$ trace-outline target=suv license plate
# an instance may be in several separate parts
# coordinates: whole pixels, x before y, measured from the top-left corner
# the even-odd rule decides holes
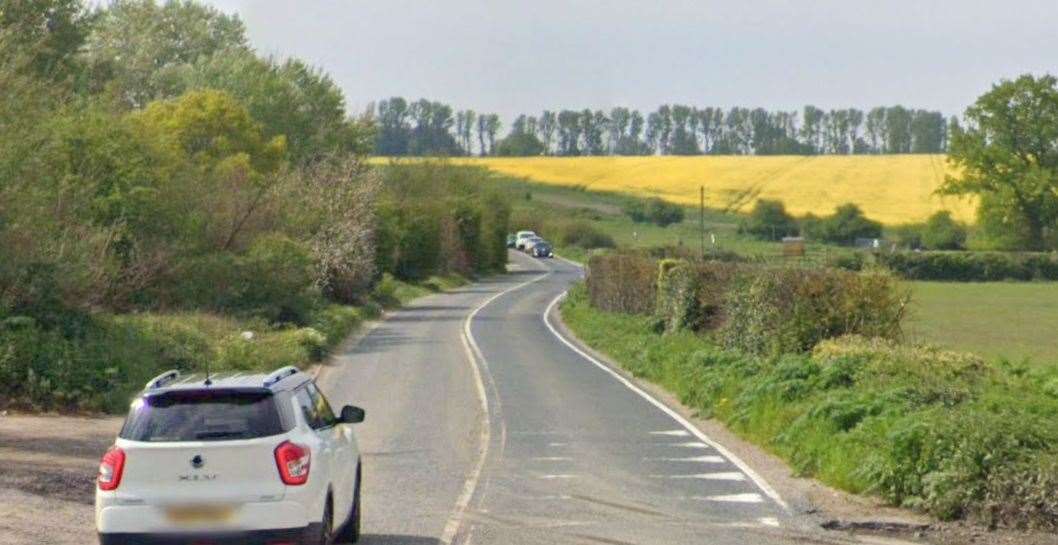
[[[176,506],[167,508],[166,513],[168,520],[173,523],[181,526],[214,524],[223,523],[230,521],[234,513],[234,508],[230,506],[206,505],[200,505],[196,506]]]

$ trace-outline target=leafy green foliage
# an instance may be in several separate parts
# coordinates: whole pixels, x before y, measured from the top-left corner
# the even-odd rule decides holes
[[[117,0],[98,12],[96,26],[87,41],[85,55],[93,90],[103,91],[131,107],[141,107],[154,100],[171,98],[183,93],[185,75],[196,62],[220,53],[231,54],[248,51],[245,27],[238,17],[227,15],[214,8],[193,1]]]
[[[585,343],[601,349],[634,374],[667,388],[689,407],[723,422],[736,432],[788,460],[797,472],[852,492],[876,494],[894,504],[917,508],[943,518],[972,518],[996,525],[1029,526],[1054,531],[1058,526],[1058,512],[1053,496],[1058,428],[1051,417],[1058,408],[1058,398],[1048,393],[1047,385],[1058,373],[1053,367],[1033,372],[987,364],[976,357],[925,346],[905,346],[882,340],[849,337],[821,342],[810,354],[759,357],[721,349],[709,338],[684,330],[662,335],[654,331],[652,316],[603,312],[592,307],[584,287],[577,287],[562,306],[563,319]]]
[[[850,245],[860,238],[880,238],[882,234],[882,225],[867,218],[859,207],[852,203],[838,206],[833,215],[820,218],[812,216],[807,217],[802,220],[802,230],[808,238],[836,244]]]
[[[967,231],[965,227],[954,220],[949,211],[940,211],[931,216],[927,221],[922,232],[922,243],[925,248],[932,250],[955,250],[964,248],[967,237]]]
[[[606,311],[640,314],[652,314],[655,308],[656,300],[657,267],[654,261],[635,255],[625,253],[595,254],[590,260],[588,270],[587,293],[593,305]]]
[[[545,146],[535,135],[523,132],[521,133],[513,133],[497,142],[496,155],[501,156],[539,156],[544,154],[545,150]]]
[[[942,191],[950,194],[987,196],[988,216],[992,228],[1001,227],[1015,235],[1012,239],[1018,246],[1010,249],[1040,250],[1046,247],[1045,232],[1058,226],[1058,151],[1052,144],[1058,137],[1058,79],[1049,75],[1039,77],[1024,75],[1014,80],[1003,80],[980,98],[965,113],[967,127],[955,130],[951,136],[949,159],[961,174],[946,178]]]
[[[592,303],[602,310],[641,313],[656,312],[664,330],[670,332],[688,329],[696,331],[713,330],[721,344],[728,348],[758,354],[777,354],[807,351],[823,340],[852,334],[898,339],[908,297],[890,276],[879,274],[860,274],[834,269],[802,269],[712,261],[689,261],[678,259],[655,260],[645,255],[612,253],[591,257],[587,284]],[[649,270],[657,271],[656,281],[647,281]],[[654,296],[657,304],[649,303]]]
[[[507,202],[487,188],[489,173],[483,169],[454,166],[441,161],[409,164],[392,164],[382,168],[383,181],[378,210],[377,257],[378,268],[402,280],[423,280],[431,276],[454,273],[469,276],[503,270],[506,264],[506,240],[510,210]]]
[[[559,242],[564,245],[577,247],[589,250],[607,248],[615,248],[616,244],[612,237],[593,226],[589,222],[577,220],[561,223],[558,228]],[[543,229],[541,233],[547,233]]]
[[[684,221],[685,213],[683,207],[663,200],[659,198],[653,198],[645,200],[632,199],[627,202],[624,209],[626,214],[636,223],[652,223],[661,227],[665,227]]]
[[[1032,280],[1058,280],[1058,259],[1052,254],[1036,253],[974,252],[897,252],[893,253],[880,253],[875,256],[877,262],[905,279],[974,282],[1013,280],[1025,281]]]
[[[739,231],[743,233],[747,233],[760,239],[776,241],[788,236],[796,236],[800,230],[796,221],[786,210],[782,202],[775,200],[759,199],[747,219],[740,224]]]
[[[81,0],[7,0],[0,8],[0,57],[18,56],[22,66],[27,72],[48,80],[59,80],[68,79],[78,66],[77,54],[85,42],[89,33],[91,16]]]

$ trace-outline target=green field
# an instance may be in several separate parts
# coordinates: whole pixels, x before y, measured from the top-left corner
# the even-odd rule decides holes
[[[912,316],[905,327],[909,340],[939,344],[956,350],[972,352],[990,358],[1002,357],[1015,361],[1027,358],[1038,364],[1053,364],[1058,362],[1058,283],[962,283],[912,282]]]
[[[1029,358],[1036,364],[1058,364],[1058,342],[1054,339],[1058,328],[1058,283],[1016,283],[1010,282],[974,283],[911,282],[912,306],[905,328],[909,341],[942,345],[955,350],[973,352],[990,359],[1006,358],[1016,362]],[[648,247],[664,245],[684,245],[697,250],[700,244],[697,208],[688,208],[685,222],[664,228],[651,224],[635,223],[621,211],[627,196],[575,188],[551,186],[501,178],[497,183],[512,194],[515,212],[543,214],[552,217],[576,217],[587,221],[612,237],[621,247]],[[781,254],[781,244],[757,240],[737,233],[739,215],[705,210],[706,249],[730,250],[741,254],[777,259]],[[809,259],[825,260],[827,253],[847,252],[851,250],[810,243],[808,249]],[[559,253],[572,259],[585,260],[587,253],[581,249],[557,245]]]
[[[685,220],[681,223],[663,227],[648,223],[634,223],[621,209],[633,197],[612,193],[586,190],[582,188],[546,185],[507,178],[497,177],[495,184],[510,194],[516,221],[520,213],[540,215],[549,218],[574,218],[589,221],[592,225],[611,236],[620,247],[685,246],[698,251],[704,239],[706,251],[732,251],[748,256],[774,258],[781,256],[782,249],[779,243],[758,240],[738,233],[738,224],[742,215],[707,209],[704,213],[704,237],[700,225],[699,210],[695,207],[686,208]],[[574,248],[564,248],[555,240],[560,254],[575,259],[584,257],[585,253]],[[820,244],[809,244],[807,249],[810,256],[823,256],[828,248]],[[511,225],[512,229],[520,229],[520,225]]]

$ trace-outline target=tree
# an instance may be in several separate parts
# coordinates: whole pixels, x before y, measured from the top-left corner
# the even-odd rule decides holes
[[[955,250],[963,248],[967,237],[967,232],[965,227],[954,220],[949,211],[940,211],[929,217],[922,231],[921,242],[927,248],[933,250]]]
[[[885,132],[886,136],[885,147],[885,153],[899,154],[910,153],[912,145],[912,120],[913,114],[908,109],[898,105],[887,109],[885,117]]]
[[[554,136],[558,126],[557,116],[554,112],[545,110],[541,115],[539,120],[538,131],[542,142],[544,146],[544,151],[546,155],[551,153]]]
[[[802,142],[810,148],[810,154],[822,153],[823,118],[825,114],[822,110],[812,105],[804,106],[803,117],[803,123],[801,131]]]
[[[570,156],[577,156],[581,154],[579,144],[582,127],[580,121],[580,113],[570,110],[562,110],[557,116],[558,146],[558,151],[559,155]]]
[[[462,150],[452,133],[452,128],[455,122],[452,108],[445,104],[424,99],[420,99],[410,105],[409,114],[414,123],[411,132],[408,152],[412,155],[419,156],[429,156],[438,155],[443,156],[462,155]]]
[[[488,155],[494,155],[496,151],[496,138],[502,126],[500,119],[498,114],[489,114],[481,116],[485,119],[485,132],[488,138],[489,145],[488,150]]]
[[[285,137],[267,138],[259,125],[236,99],[220,91],[195,91],[174,100],[154,102],[131,116],[143,138],[159,143],[168,155],[180,158],[182,172],[193,180],[192,195],[197,204],[187,206],[200,214],[190,222],[198,229],[197,233],[186,238],[210,249],[227,251],[242,246],[255,219],[266,210],[273,187],[277,181],[276,174],[284,162],[286,150]]]
[[[882,225],[865,217],[861,209],[854,204],[850,203],[837,207],[833,215],[822,218],[807,217],[802,223],[803,230],[808,237],[837,244],[853,244],[857,238],[879,238],[882,233]]]
[[[383,156],[400,156],[407,155],[410,145],[411,129],[408,121],[409,113],[407,101],[400,97],[379,101],[377,119],[378,127],[375,148],[377,154]]]
[[[335,153],[350,152],[361,154],[368,152],[370,140],[365,138],[364,127],[347,119],[343,94],[336,84],[323,72],[295,59],[288,60],[281,64],[259,58],[247,49],[217,54],[200,59],[186,75],[185,89],[213,89],[225,91],[238,99],[261,125],[267,137],[286,136],[289,158],[297,164],[311,162]]]
[[[799,228],[797,222],[786,210],[784,204],[780,201],[775,200],[759,199],[755,205],[749,216],[739,227],[739,231],[746,233],[765,240],[780,240],[784,237],[797,235]]]
[[[27,67],[33,74],[48,79],[63,79],[71,76],[77,63],[76,56],[83,45],[91,28],[90,23],[91,18],[81,0],[6,0],[0,8],[0,50],[7,54],[13,53],[23,55]]]
[[[1058,81],[1051,74],[1039,77],[1024,75],[1014,80],[1002,80],[965,111],[966,128],[957,128],[951,136],[949,160],[959,174],[947,177],[940,191],[949,194],[979,196],[1007,218],[1010,227],[1023,226],[1027,233],[1026,248],[1037,250],[1045,248],[1045,240],[1058,222],[1058,146]]]
[[[131,107],[141,107],[151,100],[176,97],[182,90],[183,73],[200,59],[210,57],[222,51],[231,52],[249,49],[244,26],[240,19],[199,3],[185,0],[168,1],[160,4],[152,0],[115,0],[99,12],[95,30],[88,39],[85,52],[94,85],[107,89]]]
[[[867,114],[866,129],[869,148],[872,153],[883,153],[885,148],[886,134],[886,108],[882,107],[875,107]]]

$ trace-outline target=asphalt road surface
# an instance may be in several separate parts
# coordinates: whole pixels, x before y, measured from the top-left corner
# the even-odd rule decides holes
[[[738,545],[844,542],[799,527],[779,496],[747,467],[686,422],[563,339],[546,313],[581,274],[580,269],[559,259],[542,261],[511,253],[511,273],[452,292],[423,298],[379,324],[320,377],[333,405],[355,403],[367,409],[367,422],[358,429],[364,457],[364,544],[485,544],[508,545],[546,543],[619,544],[697,544]]]

